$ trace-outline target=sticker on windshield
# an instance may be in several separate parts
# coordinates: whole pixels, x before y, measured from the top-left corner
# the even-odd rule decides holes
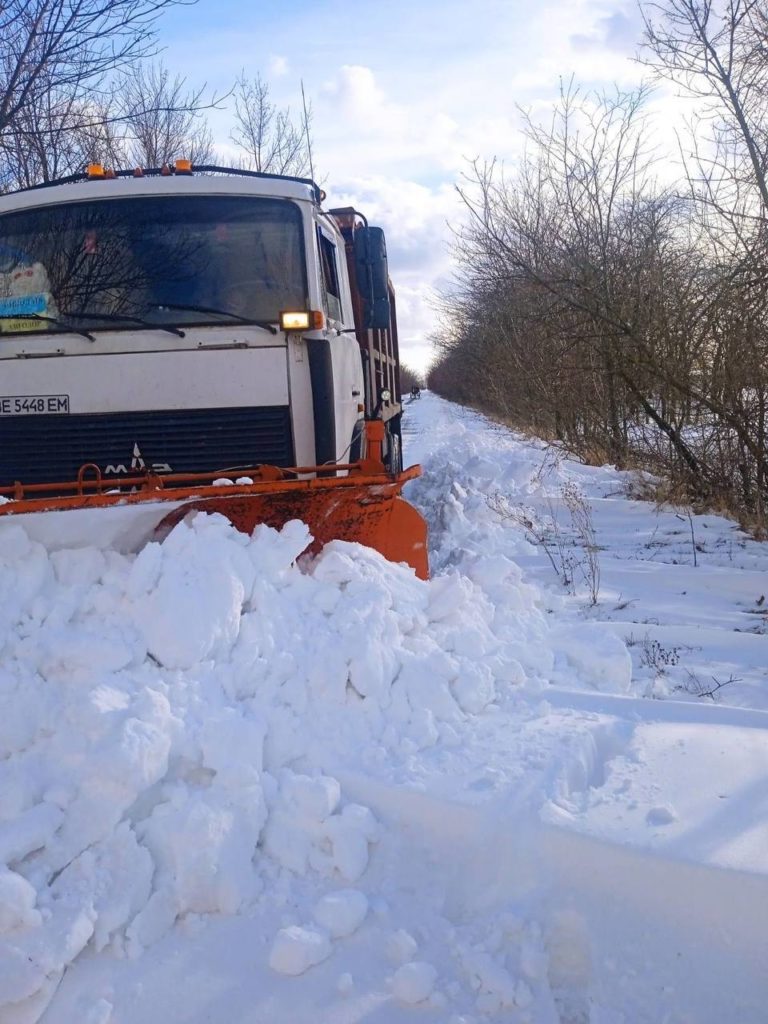
[[[43,318],[50,314],[51,300],[49,275],[43,263],[35,262],[0,275],[0,332],[13,333],[48,330],[48,322]]]
[[[58,414],[68,414],[70,410],[70,400],[68,395],[29,395],[27,396],[0,396],[0,416],[13,415]]]
[[[45,314],[48,307],[48,294],[35,294],[0,296],[0,317],[5,318],[22,315],[39,314]]]
[[[39,319],[33,314],[29,318],[19,319],[15,319],[3,318],[0,313],[0,333],[39,332],[49,330],[49,325],[48,321]]]

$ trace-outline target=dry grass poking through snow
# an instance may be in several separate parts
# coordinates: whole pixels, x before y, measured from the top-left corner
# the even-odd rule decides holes
[[[543,550],[561,583],[569,593],[576,595],[581,583],[585,586],[591,606],[597,605],[600,589],[600,568],[599,549],[590,505],[583,493],[573,481],[567,481],[559,487],[558,496],[570,518],[568,526],[564,528],[558,514],[557,500],[548,492],[545,499],[546,511],[542,514],[530,506],[515,503],[499,492],[488,497],[488,505],[502,520],[522,527],[529,541]]]

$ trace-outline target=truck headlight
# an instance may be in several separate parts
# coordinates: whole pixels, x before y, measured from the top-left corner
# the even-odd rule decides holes
[[[324,328],[325,324],[325,314],[321,311],[312,310],[308,311],[283,311],[279,313],[281,331],[290,332],[298,332],[310,330],[320,330]]]

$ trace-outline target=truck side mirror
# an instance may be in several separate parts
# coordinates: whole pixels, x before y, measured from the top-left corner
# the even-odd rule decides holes
[[[365,226],[357,229],[354,236],[356,272],[359,290],[363,299],[364,311],[364,329],[389,329],[391,314],[388,286],[388,267],[385,238],[381,228]]]

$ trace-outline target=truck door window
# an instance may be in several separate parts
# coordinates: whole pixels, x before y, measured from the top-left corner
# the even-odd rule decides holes
[[[329,318],[338,321],[342,321],[341,300],[336,249],[332,241],[326,237],[322,230],[318,228],[318,236],[324,289],[326,300],[327,311]]]

